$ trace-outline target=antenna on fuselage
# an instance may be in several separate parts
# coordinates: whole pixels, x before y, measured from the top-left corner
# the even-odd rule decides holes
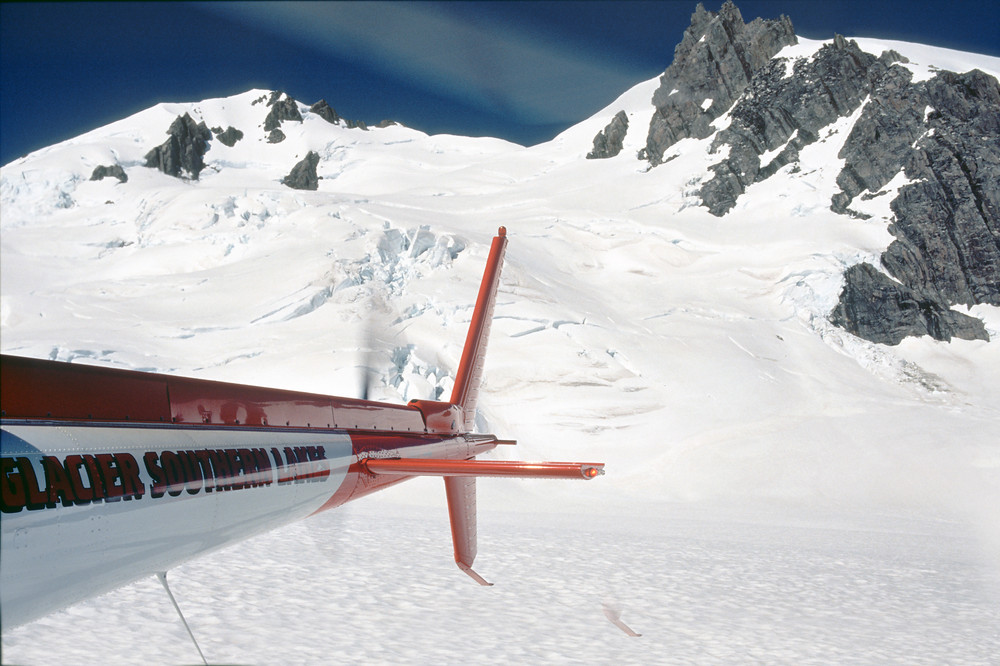
[[[168,595],[184,626],[199,653],[204,664],[207,666],[208,663],[194,635],[172,593],[167,582],[166,575],[167,572],[157,572],[157,576]]]

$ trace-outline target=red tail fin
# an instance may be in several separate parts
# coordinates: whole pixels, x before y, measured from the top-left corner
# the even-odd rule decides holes
[[[482,375],[487,344],[507,241],[505,227],[499,227],[497,236],[494,237],[469,330],[450,402],[459,405],[464,411],[464,421],[462,431],[470,432],[474,429],[476,409]]]

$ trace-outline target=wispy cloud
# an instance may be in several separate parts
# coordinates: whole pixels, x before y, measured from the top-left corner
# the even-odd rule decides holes
[[[638,81],[634,71],[581,50],[535,36],[528,31],[474,23],[429,4],[402,2],[236,2],[228,3],[206,3],[202,7],[280,34],[285,38],[379,70],[463,102],[509,115],[512,120],[525,123],[558,123],[578,120],[583,112],[593,111]]]

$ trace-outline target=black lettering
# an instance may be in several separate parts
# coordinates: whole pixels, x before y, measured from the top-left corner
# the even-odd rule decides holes
[[[271,464],[265,449],[262,448],[258,449],[253,449],[252,452],[256,460],[256,466],[259,476],[259,483],[262,485],[271,485],[273,481],[273,476],[271,472]]]
[[[246,479],[246,487],[255,487],[259,485],[256,462],[249,449],[237,449],[238,456]]]
[[[46,492],[42,491],[39,487],[35,472],[28,457],[19,457],[15,460],[21,472],[26,493],[26,501],[25,505],[28,510],[38,510],[44,508],[48,505],[48,497]],[[50,508],[55,506],[54,502]]]
[[[311,470],[311,465],[309,462],[308,453],[305,447],[295,447],[294,449],[298,464],[296,468],[295,481],[297,483],[303,483],[308,480]]]
[[[161,466],[158,463],[158,455],[154,452],[148,452],[144,454],[144,465],[152,481],[150,492],[151,498],[158,498],[162,497],[166,490],[165,473]]]
[[[229,463],[231,472],[230,481],[232,490],[238,490],[244,488],[245,484],[237,479],[243,471],[242,462],[236,449],[226,449],[224,452]]]
[[[71,506],[76,499],[69,479],[59,459],[53,456],[44,456],[41,461],[45,477],[45,481],[48,500],[48,505],[54,506],[57,502],[62,501],[63,506]]]
[[[214,484],[217,475],[212,464],[212,452],[203,449],[187,452],[195,457],[201,468],[204,481],[204,488],[206,493],[215,490]]]
[[[103,501],[107,494],[97,460],[94,455],[84,454],[83,461],[88,473],[90,484],[93,489],[93,497],[95,502],[99,502]]]
[[[97,454],[95,457],[104,485],[106,501],[116,501],[120,500],[124,493],[121,485],[117,483],[120,479],[120,472],[113,454]]]
[[[211,450],[210,453],[215,472],[216,482],[216,491],[223,491],[231,490],[231,483],[232,471],[230,468],[229,460],[224,451]]]
[[[83,457],[79,455],[70,455],[65,458],[64,465],[67,476],[72,487],[73,493],[76,498],[75,503],[78,505],[85,505],[90,503],[94,498],[94,492],[92,487],[84,485],[80,472],[80,468],[84,465]]]
[[[163,451],[160,456],[160,461],[166,477],[167,485],[166,491],[169,495],[174,497],[179,496],[184,489],[185,481],[181,464],[176,453],[169,451]]]
[[[189,494],[196,494],[201,490],[202,484],[202,478],[201,469],[195,456],[189,451],[178,451],[177,455],[181,463],[186,481],[185,487]]]
[[[5,513],[15,513],[21,511],[27,503],[27,496],[24,481],[18,464],[13,458],[3,457],[0,462],[0,508]]]
[[[139,468],[137,462],[133,456],[128,453],[117,453],[116,458],[120,473],[122,486],[125,499],[141,499],[145,492],[145,488],[139,476]]]
[[[293,482],[295,478],[297,465],[298,461],[296,455],[291,447],[285,447],[283,449],[286,462],[285,473],[284,478],[279,479],[279,485],[285,485]]]
[[[325,451],[325,447],[321,446],[311,447],[312,452],[312,458],[316,463],[316,474],[317,480],[328,478],[330,474],[329,462],[326,458]]]

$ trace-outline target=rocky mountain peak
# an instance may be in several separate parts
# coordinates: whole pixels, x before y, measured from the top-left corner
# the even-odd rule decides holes
[[[786,167],[797,170],[801,150],[828,138],[832,125],[857,113],[838,157],[844,161],[830,205],[832,212],[859,218],[868,216],[852,208],[853,202],[890,194],[885,188],[901,173],[907,180],[891,202],[890,232],[895,238],[876,267],[868,265],[845,272],[845,288],[830,320],[851,332],[872,341],[896,344],[909,335],[930,335],[938,339],[988,339],[982,321],[951,310],[952,305],[1000,304],[1000,193],[1000,90],[996,79],[976,70],[963,74],[942,71],[916,83],[904,57],[895,52],[867,53],[854,41],[837,34],[809,58],[774,58],[783,47],[798,43],[788,17],[745,23],[736,5],[727,1],[716,14],[699,4],[652,98],[654,108],[645,145],[639,156],[655,167],[663,163],[668,149],[683,138],[713,138],[708,154],[719,156],[697,191],[703,205],[716,217],[729,213],[750,186],[767,179]],[[627,129],[618,117],[596,137],[589,158],[614,156]],[[714,122],[728,112],[725,122]]]
[[[203,158],[213,135],[204,122],[196,123],[187,112],[173,121],[167,131],[168,139],[162,144],[149,151],[145,157],[147,166],[158,169],[166,174],[178,177],[185,173],[195,180],[205,166]]]
[[[706,138],[714,132],[711,123],[726,111],[743,92],[756,72],[763,68],[780,49],[797,42],[791,21],[786,15],[774,20],[757,19],[746,25],[738,8],[728,0],[717,14],[706,10],[701,3],[697,7],[690,25],[675,50],[674,60],[661,77],[661,83],[652,100],[656,110],[651,120],[645,149],[642,156],[653,164],[659,164],[668,148],[684,137]]]

